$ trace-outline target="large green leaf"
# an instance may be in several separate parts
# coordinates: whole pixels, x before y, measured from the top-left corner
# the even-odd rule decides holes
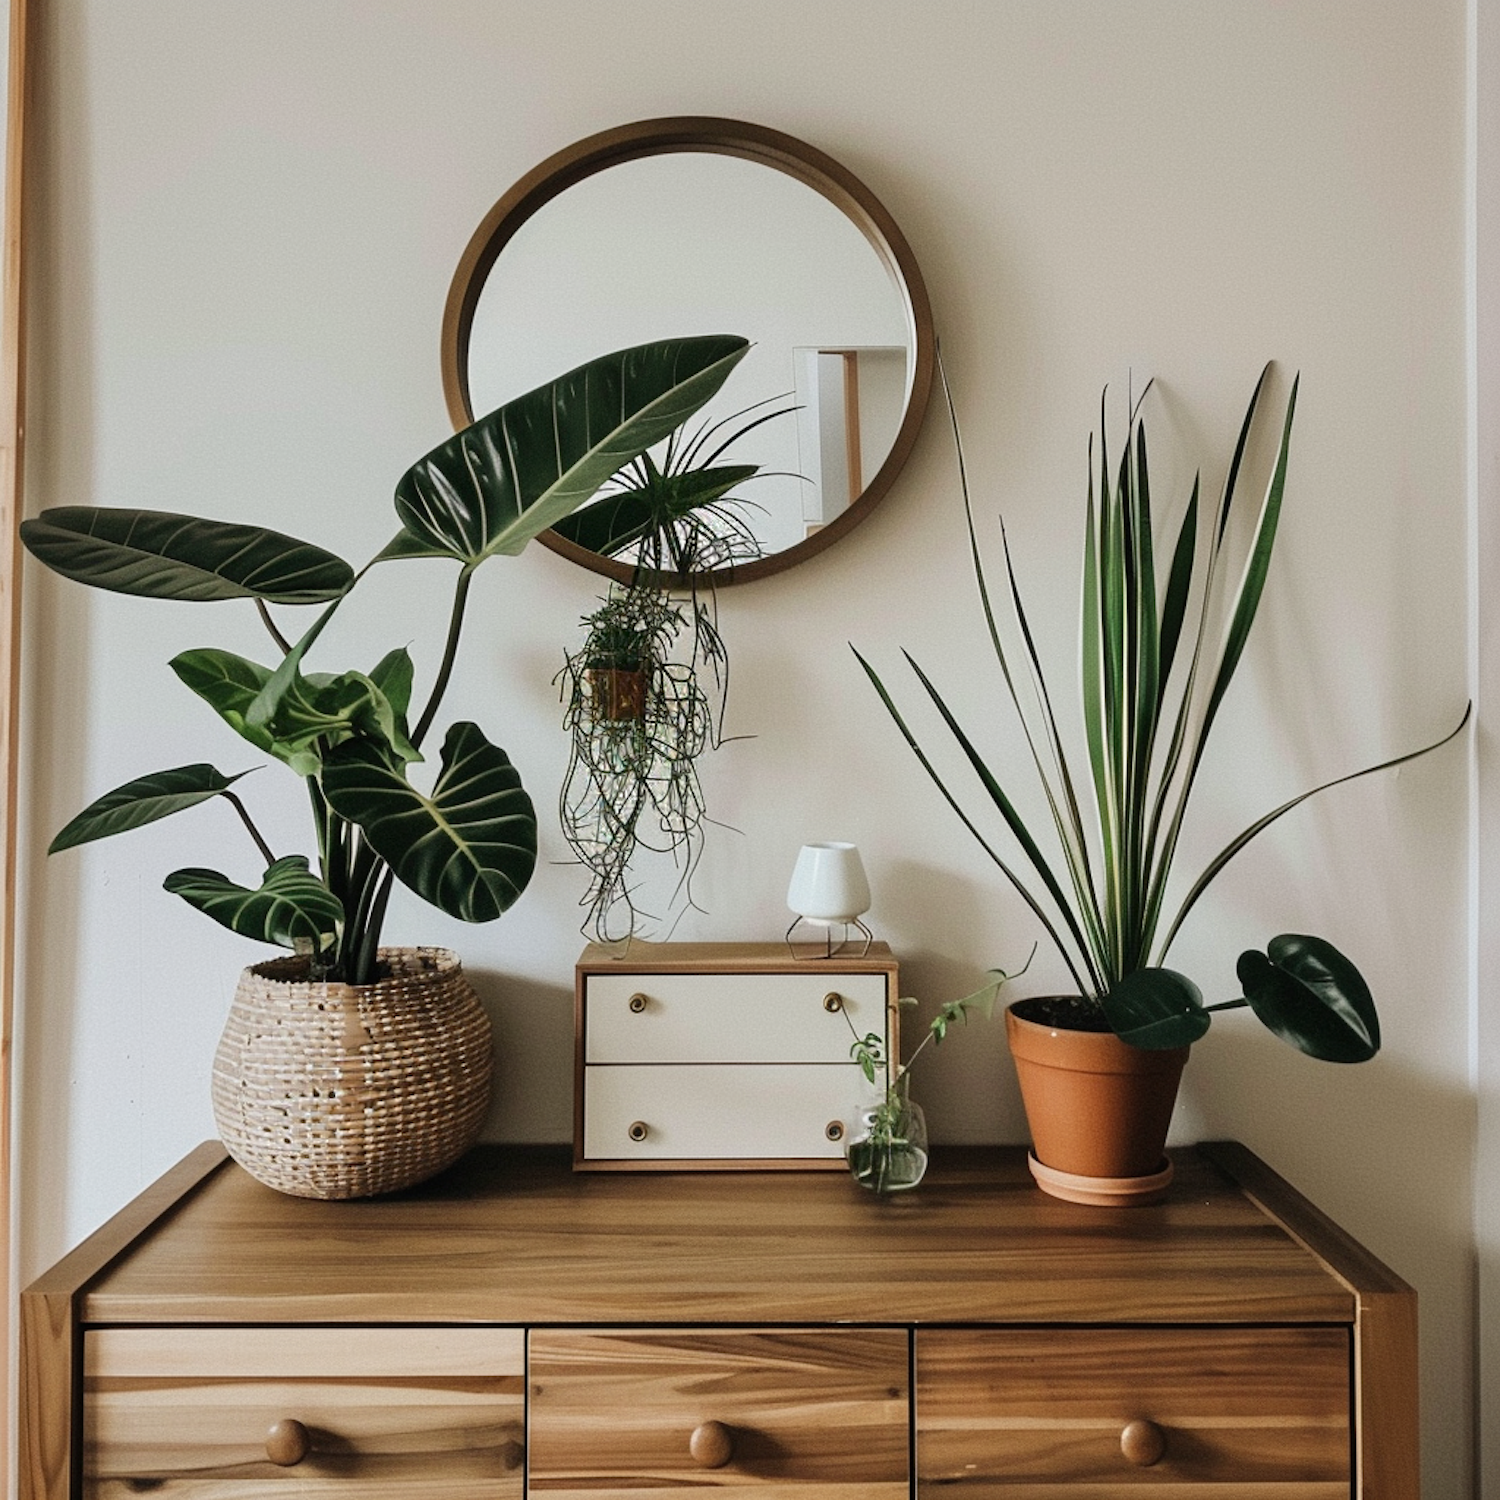
[[[264,752],[274,753],[273,738],[264,726],[252,724],[247,719],[248,710],[271,676],[271,670],[229,651],[201,647],[181,653],[170,661],[170,667],[182,682],[207,703],[240,735]]]
[[[420,760],[408,737],[403,715],[410,695],[412,676],[410,657],[403,647],[388,654],[375,670],[398,697],[394,704],[372,675],[358,673],[293,675],[270,717],[262,720],[252,713],[273,673],[265,667],[229,652],[209,648],[183,652],[169,664],[184,683],[210,704],[231,727],[258,748],[280,759],[299,775],[314,775],[321,763],[320,746],[361,732],[388,745],[400,760]]]
[[[130,594],[199,602],[246,598],[293,605],[323,602],[341,597],[352,585],[355,575],[348,564],[325,550],[265,528],[202,519],[165,512],[73,506],[49,509],[20,527],[22,541],[41,562],[61,575],[93,587]]]
[[[1247,1001],[1263,1023],[1284,1040],[1310,1056],[1327,1061],[1351,1063],[1369,1060],[1380,1048],[1380,1033],[1376,1009],[1367,984],[1351,961],[1325,940],[1308,935],[1284,934],[1272,939],[1265,954],[1251,949],[1240,956],[1236,969]]]
[[[188,808],[225,792],[245,771],[228,777],[209,764],[198,763],[146,775],[123,785],[102,796],[77,815],[55,836],[48,848],[51,853],[134,829]]]
[[[1183,974],[1164,968],[1142,968],[1122,978],[1101,1000],[1105,1015],[1116,1034],[1131,1046],[1148,1050],[1166,1050],[1191,1045],[1208,1031],[1211,1021],[1197,986]]]
[[[681,425],[715,393],[749,347],[744,338],[718,335],[640,345],[598,358],[510,402],[470,426],[416,463],[398,483],[394,501],[404,529],[381,555],[452,557],[472,567],[490,555],[519,553],[530,540],[571,513],[624,465]]]
[[[488,742],[475,724],[461,721],[451,727],[443,744],[440,775],[430,796],[408,783],[401,767],[375,743],[358,738],[345,741],[324,755],[322,786],[332,810],[361,827],[368,841],[405,885],[449,915],[472,923],[493,920],[508,908],[524,890],[534,869],[538,844],[533,805],[506,753]]]
[[[604,495],[557,522],[553,528],[560,535],[589,551],[612,557],[653,530],[724,498],[732,489],[756,475],[759,466],[749,464],[725,466],[660,477],[659,486],[633,486]]]
[[[305,856],[295,855],[278,859],[267,868],[261,887],[253,890],[238,886],[216,871],[192,868],[175,871],[164,880],[164,888],[235,932],[252,939],[299,951],[321,952],[335,941],[345,916],[342,905],[322,881],[311,873]]]

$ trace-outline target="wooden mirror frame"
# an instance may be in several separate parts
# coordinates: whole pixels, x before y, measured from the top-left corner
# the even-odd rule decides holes
[[[925,416],[935,364],[935,342],[931,310],[922,276],[907,241],[876,196],[842,165],[814,147],[768,127],[713,117],[686,116],[648,120],[617,127],[586,138],[547,158],[516,182],[487,214],[469,241],[453,277],[444,312],[441,341],[442,371],[447,408],[456,430],[473,422],[468,375],[470,339],[475,311],[488,275],[506,244],[539,209],[575,184],[614,165],[656,155],[691,151],[732,156],[768,165],[809,186],[835,205],[860,229],[885,266],[901,296],[913,340],[911,392],[890,451],[856,500],[832,521],[792,547],[702,576],[715,586],[743,582],[778,573],[826,549],[862,521],[888,491],[907,460]],[[539,538],[551,550],[593,571],[626,583],[631,578],[631,565],[590,551],[548,530]]]

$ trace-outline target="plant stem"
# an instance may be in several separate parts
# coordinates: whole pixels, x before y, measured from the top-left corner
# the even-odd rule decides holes
[[[221,793],[236,810],[268,866],[275,862],[275,855],[256,827],[241,799],[232,791],[226,790]]]
[[[289,654],[293,648],[291,644],[283,635],[275,624],[263,599],[257,598],[255,602],[260,617],[267,630],[284,655]]]
[[[473,568],[466,564],[461,571],[456,585],[444,653],[431,695],[411,739],[413,746],[419,747],[435,716],[442,698],[445,694],[456,658]]]
[[[380,933],[393,882],[392,873],[388,866],[383,868],[375,895],[370,902],[366,929],[355,957],[354,966],[346,977],[350,984],[368,984],[374,981]]]

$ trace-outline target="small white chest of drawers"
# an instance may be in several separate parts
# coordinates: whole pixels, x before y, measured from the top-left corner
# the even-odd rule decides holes
[[[876,1034],[889,1058],[898,1048],[898,964],[884,943],[856,956],[774,944],[632,943],[622,957],[590,944],[576,969],[574,1166],[580,1170],[632,1170],[839,1167],[851,1122],[872,1094],[849,1052],[853,1038]]]

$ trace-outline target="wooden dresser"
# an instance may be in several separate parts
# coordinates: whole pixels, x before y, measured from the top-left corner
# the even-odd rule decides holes
[[[1174,1152],[1179,1173],[1166,1203],[1097,1210],[1057,1202],[1034,1188],[1020,1148],[940,1148],[921,1188],[885,1201],[830,1173],[574,1174],[566,1149],[484,1147],[432,1184],[389,1199],[335,1204],[288,1199],[254,1183],[211,1142],[198,1149],[22,1295],[21,1500],[348,1496],[350,1500],[663,1500],[706,1489],[742,1490],[762,1500],[1073,1500],[1157,1496],[1221,1500],[1417,1500],[1416,1294],[1239,1145],[1220,1143]]]

